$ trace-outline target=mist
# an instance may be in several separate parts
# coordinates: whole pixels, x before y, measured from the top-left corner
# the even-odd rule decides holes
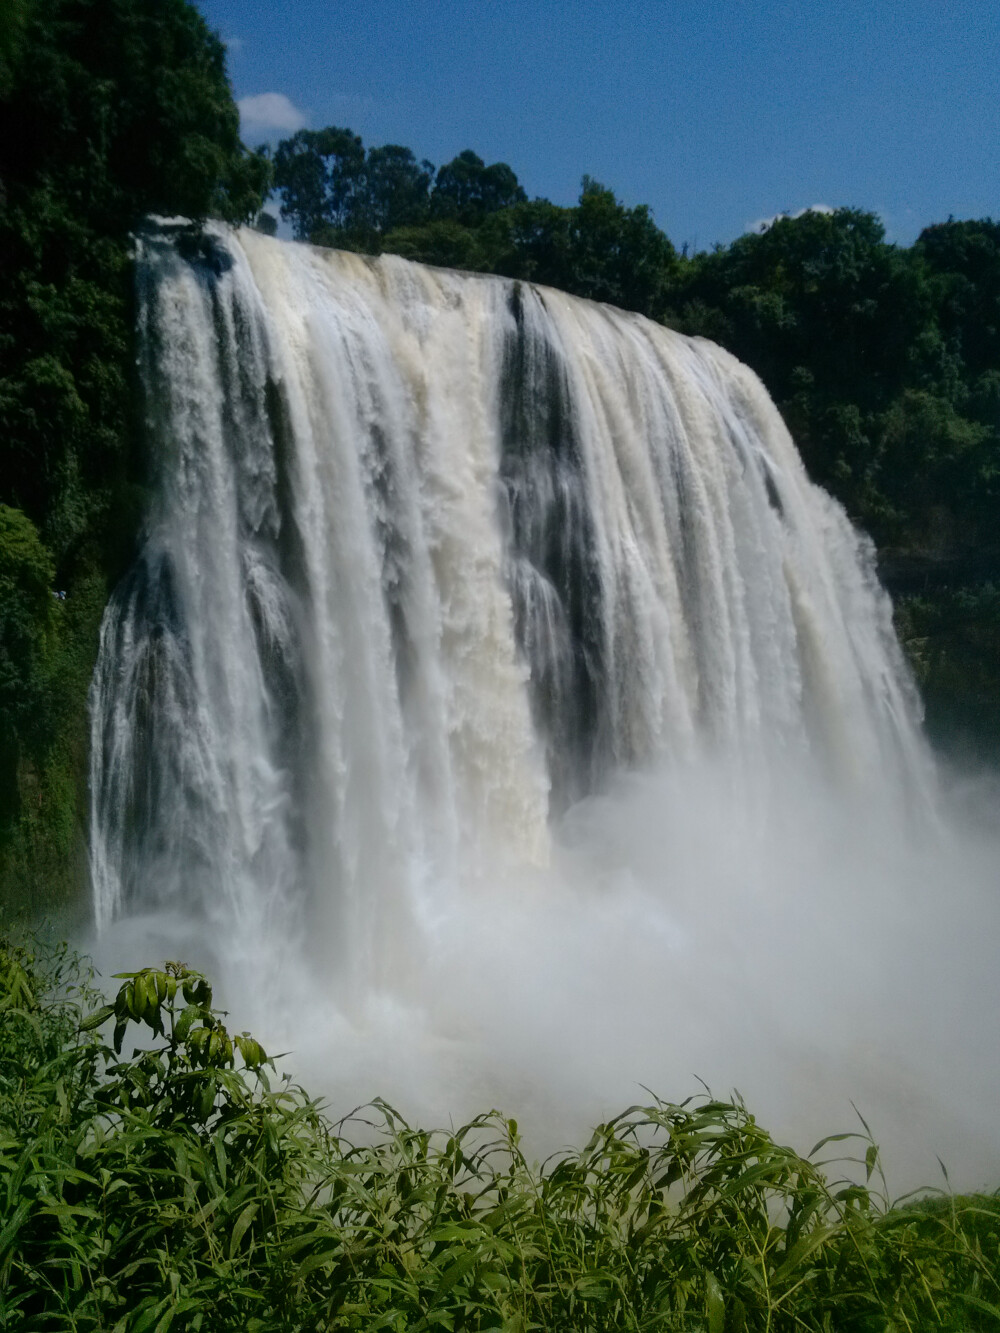
[[[103,967],[150,965],[166,952],[210,969],[236,1031],[249,1025],[271,1051],[288,1051],[280,1067],[324,1099],[335,1118],[380,1095],[416,1123],[448,1126],[494,1106],[516,1117],[538,1155],[581,1141],[595,1123],[635,1102],[738,1093],[773,1136],[805,1153],[826,1133],[862,1131],[861,1114],[880,1145],[891,1194],[944,1184],[939,1157],[954,1188],[990,1187],[1000,1175],[1000,1036],[995,1018],[1000,1002],[998,840],[982,816],[993,794],[984,778],[950,783],[933,808],[907,812],[859,791],[853,797],[800,766],[762,771],[764,790],[734,783],[730,764],[706,762],[619,777],[605,794],[573,806],[556,830],[551,868],[468,883],[428,904],[405,944],[407,962],[394,979],[342,1004],[335,977],[315,965],[233,957],[188,922],[152,917],[119,923],[96,947]]]

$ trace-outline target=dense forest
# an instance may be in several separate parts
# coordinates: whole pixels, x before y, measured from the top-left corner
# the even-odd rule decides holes
[[[909,249],[890,244],[876,215],[855,209],[805,212],[702,254],[678,253],[645,206],[629,207],[587,176],[575,207],[527,197],[512,169],[466,150],[438,169],[399,144],[370,147],[344,127],[301,131],[272,150],[243,147],[221,44],[187,0],[0,0],[0,903],[30,911],[72,899],[83,878],[88,689],[103,602],[132,553],[146,498],[136,410],[130,235],[149,212],[275,226],[262,207],[272,187],[298,239],[534,281],[618,305],[723,344],[758,370],[790,426],[813,477],[833,492],[878,545],[883,576],[896,596],[899,629],[927,698],[932,734],[955,747],[990,756],[1000,739],[1000,222],[949,220],[926,229]]]

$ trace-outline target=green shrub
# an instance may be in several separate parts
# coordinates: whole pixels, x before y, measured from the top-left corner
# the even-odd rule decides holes
[[[334,1127],[300,1088],[274,1078],[274,1066],[252,1037],[228,1033],[204,978],[175,962],[126,976],[113,1004],[101,1005],[79,963],[62,948],[40,963],[22,948],[0,947],[0,1321],[5,1329],[144,1330],[494,1329],[501,1330],[891,1330],[1000,1329],[1000,1203],[994,1198],[933,1197],[893,1209],[869,1183],[878,1177],[878,1149],[863,1137],[865,1184],[829,1181],[821,1165],[775,1143],[741,1104],[710,1100],[632,1108],[597,1129],[584,1149],[532,1165],[524,1155],[514,1121],[492,1112],[451,1133],[413,1129],[382,1102]],[[138,1025],[148,1042],[124,1053]]]
[[[969,586],[943,587],[900,598],[896,611],[897,632],[913,666],[927,706],[928,729],[934,742],[961,757],[996,763],[1000,755],[1000,583],[987,581]]]
[[[7,776],[16,762],[19,736],[41,725],[43,712],[40,704],[54,629],[53,562],[30,519],[21,512],[0,503],[0,776]]]

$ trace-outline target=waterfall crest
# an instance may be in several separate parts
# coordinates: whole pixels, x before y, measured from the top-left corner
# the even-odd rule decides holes
[[[139,561],[107,607],[92,694],[92,877],[97,924],[152,907],[176,907],[234,938],[317,942],[349,985],[393,974],[410,922],[440,911],[482,873],[547,862],[552,818],[623,770],[717,754],[751,790],[765,785],[769,754],[793,755],[856,788],[900,788],[926,772],[916,704],[875,575],[872,550],[830,498],[811,484],[778,413],[754,374],[714,344],[681,336],[641,317],[526,284],[329,251],[213,228],[199,239],[164,225],[139,241],[140,348],[155,496]]]

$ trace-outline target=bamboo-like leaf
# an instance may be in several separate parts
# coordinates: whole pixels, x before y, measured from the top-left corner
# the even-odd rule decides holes
[[[714,1274],[707,1272],[705,1277],[706,1311],[708,1333],[723,1333],[725,1321],[725,1303],[721,1287]]]
[[[0,1261],[2,1261],[7,1252],[16,1242],[21,1227],[31,1211],[32,1203],[31,1199],[23,1199],[17,1206],[13,1214],[0,1231]]]
[[[108,1019],[114,1015],[116,1011],[114,1005],[105,1005],[100,1008],[89,1015],[80,1023],[80,1030],[85,1032],[94,1030],[104,1024]]]
[[[870,1180],[878,1160],[879,1151],[877,1145],[873,1143],[867,1148],[865,1156],[866,1180]]]
[[[782,1263],[773,1275],[773,1282],[779,1283],[785,1280],[832,1237],[838,1234],[841,1229],[838,1225],[837,1226],[819,1227],[799,1239],[791,1249]]]
[[[252,1201],[243,1208],[234,1224],[229,1246],[229,1255],[232,1259],[239,1251],[240,1244],[248,1228],[251,1224],[259,1209],[258,1203]]]

